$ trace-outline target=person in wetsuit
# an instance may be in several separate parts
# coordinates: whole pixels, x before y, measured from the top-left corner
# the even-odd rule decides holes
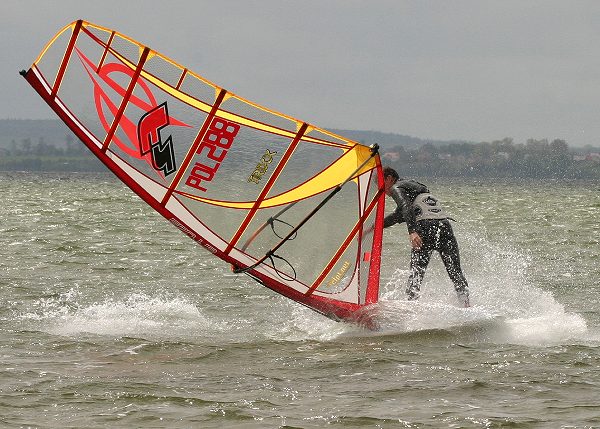
[[[386,195],[391,196],[397,204],[396,210],[384,218],[384,229],[397,223],[406,222],[412,248],[411,252],[410,271],[406,292],[409,300],[419,299],[421,284],[434,249],[439,253],[449,276],[453,283],[460,302],[464,307],[469,307],[469,290],[467,281],[461,268],[458,244],[449,221],[451,219],[446,213],[437,199],[431,194],[426,186],[413,180],[399,180],[398,172],[387,166],[383,169],[384,177],[384,188]]]

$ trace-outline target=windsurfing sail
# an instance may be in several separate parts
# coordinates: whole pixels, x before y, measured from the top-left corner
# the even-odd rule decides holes
[[[172,60],[120,33],[79,19],[66,26],[51,39],[29,70],[21,72],[29,83],[87,147],[117,176],[146,202],[178,228],[206,249],[233,266],[235,272],[246,273],[267,287],[333,319],[354,319],[362,308],[378,301],[379,277],[384,200],[381,164],[376,148],[368,147],[256,104],[229,92]]]

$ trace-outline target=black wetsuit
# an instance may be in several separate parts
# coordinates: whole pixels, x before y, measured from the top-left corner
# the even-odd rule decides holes
[[[416,231],[422,239],[422,245],[420,249],[411,249],[410,273],[406,291],[409,299],[418,299],[420,292],[421,284],[433,251],[439,252],[446,269],[457,293],[463,301],[468,302],[469,291],[467,282],[461,268],[458,244],[449,221],[447,217],[436,219],[417,219],[421,213],[419,206],[414,204],[416,197],[429,191],[425,186],[412,181],[401,181],[392,196],[398,205],[395,212],[387,216],[384,221],[384,228],[397,223],[406,222],[409,234]]]

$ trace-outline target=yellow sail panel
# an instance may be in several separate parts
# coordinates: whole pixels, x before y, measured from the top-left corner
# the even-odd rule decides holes
[[[322,171],[316,176],[303,184],[299,187],[273,197],[267,198],[260,203],[260,208],[269,208],[278,206],[315,196],[333,188],[346,179],[345,174],[356,169],[361,164],[368,161],[352,178],[355,178],[377,167],[374,159],[369,160],[370,149],[363,146],[357,146],[355,149],[350,151],[330,167]],[[186,194],[187,197],[209,204],[225,207],[241,209],[249,209],[254,205],[254,201],[246,202],[222,201],[206,199],[190,194]]]

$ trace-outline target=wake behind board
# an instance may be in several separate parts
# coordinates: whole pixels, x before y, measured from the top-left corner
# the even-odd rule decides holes
[[[430,336],[441,337],[467,333],[472,334],[498,331],[505,328],[505,317],[498,314],[485,307],[477,307],[463,308],[453,304],[437,302],[411,301],[403,300],[382,300],[371,306],[364,308],[357,319],[360,324],[376,332],[367,333],[359,331],[349,331],[344,335],[355,336],[394,336],[398,335],[415,337]]]

